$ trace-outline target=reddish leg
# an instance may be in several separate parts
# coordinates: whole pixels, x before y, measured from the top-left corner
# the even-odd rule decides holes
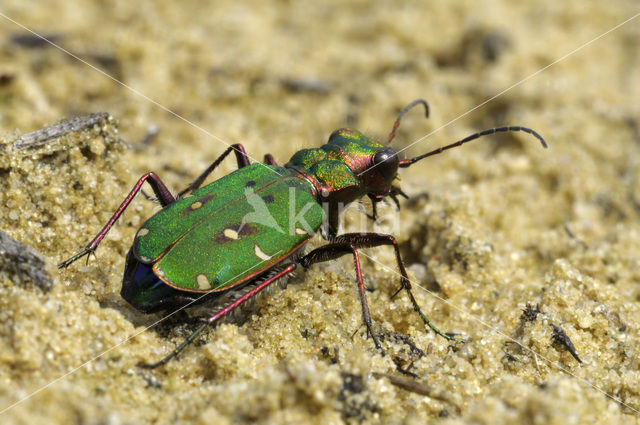
[[[139,367],[150,368],[155,368],[163,365],[176,356],[188,345],[207,327],[232,311],[246,301],[275,281],[296,269],[297,265],[295,264],[290,264],[278,273],[262,282],[238,299],[214,315],[207,319],[207,321],[187,337],[183,343],[182,343],[168,355],[156,363],[150,364],[140,364]]]
[[[315,263],[329,261],[347,254],[352,254],[354,257],[356,271],[356,275],[361,303],[363,319],[369,333],[374,341],[376,348],[380,349],[384,357],[385,353],[376,334],[373,330],[368,303],[366,297],[366,292],[362,278],[360,262],[356,247],[348,243],[332,243],[316,249],[303,257],[300,262],[305,269]]]
[[[181,198],[186,193],[194,190],[200,187],[200,186],[204,181],[226,157],[229,153],[233,151],[236,157],[238,168],[242,168],[250,165],[250,161],[243,146],[240,144],[235,144],[228,147],[213,163],[183,190],[178,193],[176,197]]]
[[[276,161],[275,160],[271,154],[265,154],[264,157],[264,163],[268,165],[277,165]]]
[[[132,201],[134,197],[141,189],[144,182],[148,182],[151,186],[160,203],[164,207],[176,201],[170,192],[158,176],[151,172],[142,176],[107,223],[91,242],[86,246],[84,250],[59,264],[57,268],[65,268],[75,261],[84,256],[92,253],[97,249],[98,245]]]
[[[188,191],[197,189],[207,177],[222,161],[232,150],[235,153],[239,168],[247,166],[250,162],[244,148],[241,144],[234,144],[228,148],[197,178],[184,190],[179,193],[175,198],[173,196],[158,176],[153,173],[148,173],[142,176],[134,187],[108,222],[94,239],[88,244],[84,250],[59,264],[57,268],[65,268],[75,261],[84,256],[93,253],[97,248],[100,242],[104,237],[131,202],[133,198],[141,189],[142,184],[146,181],[151,185],[158,200],[163,207],[175,202],[175,199],[179,198]]]

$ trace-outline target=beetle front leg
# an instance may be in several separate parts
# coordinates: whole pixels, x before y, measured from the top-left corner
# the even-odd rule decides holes
[[[242,144],[233,144],[226,149],[212,164],[183,190],[178,193],[177,198],[181,198],[186,193],[199,188],[204,181],[226,157],[229,153],[233,151],[236,157],[238,168],[242,168],[250,165],[250,160]]]
[[[131,202],[136,194],[140,191],[144,182],[148,182],[151,186],[160,203],[163,207],[173,203],[175,199],[160,178],[154,173],[150,172],[142,176],[124,200],[110,219],[102,229],[95,237],[85,248],[84,250],[68,259],[58,264],[58,268],[66,268],[72,263],[86,255],[93,253],[97,248],[99,244],[121,215]]]
[[[303,257],[300,261],[301,265],[306,269],[315,263],[329,261],[340,257],[347,254],[352,254],[354,257],[357,281],[362,308],[363,320],[369,333],[374,341],[376,348],[379,348],[384,357],[385,353],[376,334],[373,330],[369,307],[367,302],[366,293],[361,272],[361,267],[358,253],[355,247],[348,243],[332,243],[316,249]]]
[[[420,316],[425,325],[432,329],[436,334],[441,336],[450,341],[454,339],[453,334],[441,331],[429,321],[422,311],[411,290],[411,284],[409,280],[402,260],[397,242],[394,236],[386,234],[370,233],[348,233],[336,237],[334,241],[337,243],[349,244],[357,248],[368,248],[386,245],[393,246],[396,257],[397,265],[401,275],[401,289],[405,289],[408,295],[414,309]]]

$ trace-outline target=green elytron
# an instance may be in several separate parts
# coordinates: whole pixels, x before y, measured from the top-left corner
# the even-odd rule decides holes
[[[400,160],[394,150],[351,129],[334,130],[325,146],[298,151],[284,167],[278,166],[269,154],[265,155],[264,164],[251,164],[242,145],[232,145],[195,180],[174,197],[154,172],[143,175],[105,226],[83,251],[58,265],[65,268],[78,259],[93,252],[146,181],[151,185],[163,209],[145,222],[138,231],[127,257],[121,294],[132,306],[145,313],[182,308],[246,287],[246,292],[210,318],[164,359],[147,367],[160,366],[175,356],[204,329],[277,280],[301,266],[306,269],[315,263],[329,261],[350,253],[354,259],[364,323],[376,346],[384,354],[378,338],[373,331],[357,249],[388,245],[394,248],[403,288],[426,326],[447,339],[453,339],[451,334],[440,332],[423,314],[413,295],[395,238],[391,235],[375,233],[350,233],[337,235],[339,215],[343,206],[366,195],[372,200],[373,210],[369,218],[376,219],[376,204],[388,196],[399,206],[397,196],[407,196],[393,184],[399,168],[405,168],[424,158],[492,133],[512,131],[523,131],[533,135],[546,147],[544,139],[532,129],[515,126],[488,129],[451,144],[411,159]],[[232,150],[237,158],[239,170],[201,188],[204,180]],[[304,251],[305,245],[318,230],[329,243],[308,253]],[[422,104],[428,117],[428,104],[420,99],[408,105],[399,115],[386,143],[391,142],[402,117],[412,107]]]

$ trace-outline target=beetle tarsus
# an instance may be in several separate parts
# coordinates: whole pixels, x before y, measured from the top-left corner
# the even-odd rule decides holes
[[[198,328],[191,334],[176,348],[170,353],[159,361],[158,362],[149,364],[143,363],[138,364],[138,367],[149,369],[153,369],[162,366],[175,357],[189,344],[211,323],[207,322]]]
[[[136,194],[140,191],[143,184],[147,181],[151,186],[163,207],[171,204],[176,201],[159,177],[152,172],[148,172],[142,176],[109,220],[102,229],[87,246],[83,251],[64,261],[58,265],[58,268],[65,268],[78,259],[85,255],[93,253],[97,249],[98,245],[132,201]]]
[[[93,247],[89,246],[79,253],[60,263],[57,266],[58,269],[66,268],[73,263],[86,255],[87,257],[87,263],[85,264],[88,264],[89,258],[92,253],[93,255],[95,251],[97,247],[97,246]]]

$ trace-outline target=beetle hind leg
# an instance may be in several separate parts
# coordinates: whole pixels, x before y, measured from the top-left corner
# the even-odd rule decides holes
[[[165,364],[180,353],[183,350],[206,328],[216,322],[221,318],[234,310],[242,304],[275,281],[295,270],[297,266],[296,264],[290,264],[276,274],[268,278],[233,302],[231,303],[215,314],[207,319],[205,323],[192,332],[185,340],[170,353],[158,362],[150,364],[143,363],[137,366],[150,369],[156,368]]]

